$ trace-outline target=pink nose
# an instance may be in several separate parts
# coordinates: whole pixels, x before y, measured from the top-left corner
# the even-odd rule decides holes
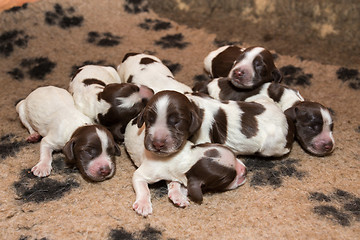
[[[323,149],[327,152],[331,151],[333,148],[333,143],[331,142],[327,142],[327,143],[323,145]]]
[[[245,75],[245,71],[244,71],[240,69],[235,69],[233,72],[233,78],[241,78]]]
[[[165,145],[165,140],[161,139],[154,139],[152,143],[155,149],[157,150],[161,150]]]
[[[98,171],[98,173],[99,175],[104,177],[109,175],[111,171],[110,167],[108,166],[101,166]]]

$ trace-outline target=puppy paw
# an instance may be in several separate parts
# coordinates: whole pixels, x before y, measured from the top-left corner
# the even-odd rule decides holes
[[[26,138],[26,141],[30,143],[35,143],[40,141],[41,137],[42,136],[38,133],[37,132],[33,133]]]
[[[52,169],[51,165],[50,165],[46,163],[42,163],[40,162],[34,166],[31,170],[35,176],[42,177],[44,177],[49,176]]]
[[[190,205],[188,204],[190,204],[188,199],[187,196],[184,195],[180,193],[181,194],[177,193],[173,193],[168,195],[169,198],[173,203],[174,204],[179,207],[185,208],[186,207]]]
[[[151,214],[152,214],[152,205],[150,201],[144,200],[137,200],[133,205],[133,209],[134,209],[136,213],[144,217],[146,217]]]

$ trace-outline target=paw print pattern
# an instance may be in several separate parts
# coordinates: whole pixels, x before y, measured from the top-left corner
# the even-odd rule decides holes
[[[18,80],[22,80],[25,76],[24,72],[22,71],[26,71],[26,72],[31,79],[40,80],[44,80],[45,76],[51,73],[56,64],[45,57],[41,57],[37,58],[23,59],[20,64],[21,68],[15,68],[12,70],[7,72],[8,74],[12,76],[13,79]]]
[[[342,67],[338,69],[336,73],[338,78],[344,82],[349,82],[349,87],[356,90],[360,89],[360,75],[358,70],[354,69],[350,69]]]
[[[88,43],[90,43],[94,44],[98,46],[105,47],[112,47],[117,45],[120,44],[122,37],[113,35],[112,34],[108,32],[102,33],[101,34],[97,32],[93,31],[88,33],[88,40],[87,38]]]
[[[139,23],[139,27],[144,29],[147,30],[152,30],[156,31],[165,30],[172,28],[172,26],[170,22],[162,21],[157,19],[153,20],[153,19],[146,18],[144,22],[140,24]]]
[[[124,6],[125,11],[132,14],[137,14],[143,12],[147,12],[149,11],[148,2],[145,0],[126,0]]]
[[[0,156],[1,156],[0,160],[2,160],[8,157],[12,156],[12,157],[16,155],[16,153],[20,151],[21,148],[27,145],[28,145],[28,143],[24,141],[18,141],[14,139],[16,135],[12,134],[8,134],[0,137]]]
[[[288,65],[280,68],[280,71],[283,75],[283,82],[288,85],[294,85],[309,86],[311,85],[311,81],[310,81],[313,76],[312,74],[305,74],[301,68],[293,66],[294,65]]]
[[[20,176],[20,180],[14,183],[14,186],[19,200],[26,202],[34,202],[38,203],[43,202],[57,200],[64,196],[64,194],[72,189],[81,186],[74,178],[73,174],[78,174],[78,170],[75,168],[65,166],[64,157],[60,156],[55,156],[52,164],[53,168],[53,173],[52,175],[56,174],[65,175],[65,181],[51,179],[51,176],[46,178],[41,178],[34,176],[30,169],[25,169],[21,172]]]
[[[174,75],[179,72],[182,68],[181,64],[177,63],[173,63],[169,60],[163,60],[163,62],[162,60],[163,64],[167,66],[173,74]]]
[[[214,41],[214,45],[218,47],[221,47],[225,45],[235,45],[241,47],[243,43],[239,41],[233,41],[223,40],[215,39]]]
[[[45,22],[49,25],[57,25],[62,28],[65,29],[72,27],[79,27],[81,26],[84,19],[83,16],[73,16],[74,12],[75,14],[75,9],[72,7],[65,9],[59,4],[55,4],[54,7],[54,12],[48,11],[45,14]]]
[[[204,74],[200,74],[193,77],[195,78],[192,78],[196,81],[194,82],[201,82],[211,80],[211,79],[208,75]]]
[[[123,228],[122,227],[118,229],[112,229],[109,235],[109,239],[111,240],[124,239],[134,240],[147,239],[154,239],[154,240],[158,239],[162,239],[162,233],[161,231],[154,228],[149,225],[146,225],[145,229],[135,232],[129,232],[127,231]]]
[[[360,198],[346,191],[336,189],[334,192],[328,195],[320,192],[310,192],[309,200],[319,204],[313,208],[313,212],[318,215],[337,223],[343,226],[349,226],[355,221],[360,222]]]
[[[257,186],[265,186],[269,185],[275,188],[282,186],[283,180],[287,177],[292,177],[296,178],[300,180],[305,176],[305,172],[298,170],[297,167],[299,164],[300,160],[290,158],[285,160],[279,160],[271,161],[266,159],[256,158],[248,158],[243,162],[247,167],[248,172],[251,173],[250,178],[250,186],[256,187]]]
[[[73,65],[71,69],[71,73],[70,73],[69,77],[73,77],[80,67],[87,65],[103,65],[110,66],[110,64],[107,64],[105,60],[91,61],[90,59],[89,61],[85,61],[80,65]]]
[[[29,40],[30,38],[24,31],[20,30],[10,30],[12,31],[7,31],[1,34],[0,37],[0,55],[2,55],[6,57],[10,56],[12,52],[13,52],[15,47],[26,48]]]
[[[183,49],[189,45],[189,42],[184,42],[184,36],[180,33],[176,34],[169,34],[163,37],[162,36],[160,40],[155,41],[155,44],[160,46],[165,49],[168,48],[176,48]]]
[[[157,199],[159,199],[165,196],[167,196],[168,192],[167,185],[165,181],[159,181],[159,182],[152,184],[149,185],[149,188],[151,192],[152,198]]]

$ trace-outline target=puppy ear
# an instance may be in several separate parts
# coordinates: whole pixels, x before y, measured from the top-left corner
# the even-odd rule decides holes
[[[272,77],[274,82],[280,83],[281,82],[283,77],[280,71],[276,68],[272,71]]]
[[[137,124],[138,128],[141,128],[144,123],[145,119],[144,121],[144,117],[145,109],[147,108],[145,108],[138,114],[137,119]]]
[[[65,145],[63,148],[63,152],[65,156],[71,164],[72,163],[73,163],[75,159],[74,153],[74,149],[75,141],[72,137]]]
[[[203,195],[201,187],[201,181],[196,178],[192,177],[191,176],[188,180],[188,186],[187,184],[188,194],[193,201],[199,203],[201,203],[203,200]]]
[[[286,116],[288,118],[293,122],[295,123],[300,110],[299,109],[297,106],[294,106],[290,108],[285,111],[284,113]]]
[[[189,130],[189,132],[190,136],[194,134],[200,127],[202,122],[202,113],[199,107],[194,104],[196,103],[191,102],[192,107],[191,107],[190,111],[191,115],[191,124]]]

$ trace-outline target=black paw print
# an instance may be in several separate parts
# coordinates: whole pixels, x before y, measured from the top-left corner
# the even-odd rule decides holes
[[[349,82],[349,87],[358,90],[356,89],[360,89],[360,75],[358,70],[356,69],[350,69],[342,67],[339,69],[338,69],[336,73],[338,78],[344,82]]]
[[[139,28],[140,27],[146,30],[153,30],[157,31],[170,29],[172,26],[170,22],[167,22],[156,19],[155,20],[147,18],[146,18],[144,22],[140,24],[139,23]]]
[[[301,171],[297,169],[297,165],[299,165],[299,160],[294,159],[290,158],[285,160],[270,160],[258,158],[248,158],[244,160],[244,164],[248,167],[247,168],[250,178],[250,186],[264,186],[268,185],[272,186],[276,188],[281,186],[285,177],[294,177],[300,180],[305,176],[305,172]]]
[[[360,198],[348,192],[338,189],[337,188],[334,192],[328,195],[320,192],[310,192],[309,200],[316,202],[321,204],[314,207],[313,209],[314,213],[331,220],[343,226],[350,226],[353,221],[360,221]]]
[[[26,72],[29,76],[31,79],[40,80],[44,80],[45,76],[51,73],[56,64],[45,57],[41,57],[37,58],[23,59],[20,64],[21,68],[15,68],[12,70],[7,72],[8,74],[12,76],[13,79],[18,80],[22,80],[25,76],[24,72],[22,71],[26,70]]]
[[[125,11],[129,13],[136,14],[143,12],[147,12],[149,11],[148,2],[145,0],[126,0],[124,6]]]
[[[169,34],[163,37],[161,37],[161,39],[157,41],[155,41],[155,44],[160,46],[165,49],[168,48],[177,48],[182,49],[186,47],[190,43],[188,42],[184,42],[184,36],[180,33],[176,34]]]
[[[77,27],[81,26],[84,19],[83,16],[72,16],[76,10],[72,7],[71,7],[67,9],[63,9],[63,7],[59,4],[55,4],[54,7],[54,12],[48,11],[45,14],[45,22],[49,25],[57,25],[64,29],[72,27]]]
[[[113,35],[112,34],[108,32],[104,33],[100,33],[93,31],[88,33],[88,37],[87,41],[98,46],[105,47],[111,47],[120,44],[122,37]]]
[[[154,228],[149,225],[146,225],[145,229],[140,231],[134,232],[129,232],[125,230],[125,229],[121,227],[120,229],[112,229],[109,235],[109,239],[111,240],[124,239],[132,240],[149,239],[156,240],[158,239],[162,239],[162,233],[161,231]]]
[[[182,68],[181,64],[177,63],[173,63],[169,60],[163,60],[163,62],[162,60],[163,64],[167,66],[173,74],[174,75],[179,72]]]
[[[14,139],[16,135],[12,134],[8,134],[0,137],[0,156],[1,156],[0,160],[2,160],[6,158],[11,156],[15,156],[17,152],[19,152],[21,148],[27,145],[28,145],[28,143],[24,141],[18,141]]]
[[[7,31],[1,34],[0,37],[0,54],[5,56],[6,57],[10,56],[12,52],[13,52],[15,47],[26,48],[28,43],[28,41],[30,38],[24,31],[20,30],[10,30],[12,31]]]
[[[79,182],[76,181],[73,175],[78,173],[78,170],[72,167],[66,166],[63,156],[55,156],[52,164],[53,168],[52,172],[50,176],[46,178],[40,178],[32,174],[31,169],[25,169],[21,172],[20,176],[20,180],[14,183],[15,190],[18,196],[18,200],[21,200],[25,202],[34,202],[38,203],[43,202],[57,200],[63,197],[65,193],[72,189],[80,186]],[[50,177],[57,174],[66,175],[64,181],[55,180]]]
[[[73,77],[80,67],[87,65],[97,65],[110,66],[110,64],[107,64],[105,60],[100,60],[96,61],[88,60],[90,61],[85,61],[80,65],[74,65],[72,66],[71,71],[69,77]],[[114,66],[113,66],[114,68],[116,67]]]
[[[294,65],[286,65],[288,66],[281,67],[280,70],[283,75],[283,82],[288,85],[296,85],[307,86],[311,85],[311,81],[309,80],[314,76],[311,74],[305,74],[301,68],[293,66]]]
[[[151,192],[152,198],[159,199],[165,196],[167,196],[168,192],[168,190],[167,185],[165,181],[159,181],[159,182],[152,184],[149,185],[149,188]]]
[[[198,74],[200,75],[195,75],[193,79],[196,81],[194,82],[202,82],[211,80],[211,79],[208,75],[204,74]]]
[[[235,45],[241,47],[243,43],[239,41],[233,41],[223,40],[215,39],[214,42],[215,46],[220,47],[227,45]]]

